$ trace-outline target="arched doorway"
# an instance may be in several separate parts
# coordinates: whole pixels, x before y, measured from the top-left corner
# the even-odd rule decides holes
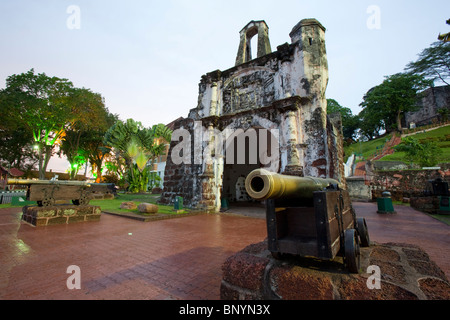
[[[260,127],[252,127],[245,131],[241,129],[236,130],[233,135],[230,135],[225,142],[225,156],[223,176],[222,195],[222,199],[226,199],[230,207],[255,205],[260,204],[247,195],[245,188],[245,179],[250,172],[261,167],[265,167],[267,163],[261,160],[262,155],[272,155],[272,142],[275,138],[270,131]]]

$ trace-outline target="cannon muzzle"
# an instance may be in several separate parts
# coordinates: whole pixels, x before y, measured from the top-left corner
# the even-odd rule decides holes
[[[340,185],[337,180],[327,178],[327,179],[311,177],[302,177],[277,174],[264,169],[257,169],[250,172],[245,181],[245,188],[250,197],[256,200],[277,199],[291,199],[295,198],[300,199],[312,199],[314,191],[322,191],[331,185]]]

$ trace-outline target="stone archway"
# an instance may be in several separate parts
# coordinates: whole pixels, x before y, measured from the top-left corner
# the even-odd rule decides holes
[[[260,126],[255,126],[245,130],[239,129],[235,135],[226,140],[226,144],[221,197],[227,199],[230,204],[237,203],[241,205],[246,202],[254,202],[248,195],[245,189],[245,179],[250,172],[261,167],[265,167],[267,163],[265,161],[261,161],[261,157],[267,155],[272,155],[272,140],[277,138],[269,131]],[[266,134],[266,137],[261,136]]]

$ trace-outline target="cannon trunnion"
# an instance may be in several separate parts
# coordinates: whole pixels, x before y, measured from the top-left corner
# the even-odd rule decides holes
[[[338,256],[342,256],[345,265],[350,272],[357,273],[360,266],[360,246],[369,246],[370,242],[366,223],[363,218],[357,219],[350,200],[348,192],[340,189],[338,181],[331,179],[324,179],[308,177],[297,177],[271,173],[263,169],[258,169],[251,172],[246,178],[246,190],[251,197],[258,200],[265,200],[266,208],[266,218],[268,237],[268,249],[276,259],[281,259],[284,253],[327,260],[331,260]]]

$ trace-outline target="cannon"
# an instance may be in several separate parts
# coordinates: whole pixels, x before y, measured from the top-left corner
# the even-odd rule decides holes
[[[351,273],[358,273],[360,266],[360,246],[364,247],[370,245],[368,229],[364,218],[357,218],[349,197],[348,191],[342,189],[338,180],[308,177],[289,176],[270,172],[264,169],[256,169],[248,174],[245,181],[246,192],[255,200],[265,201],[268,238],[268,248],[274,258],[281,259],[287,254],[305,257],[311,257],[323,260],[332,260],[337,256],[342,256],[344,265]]]
[[[49,180],[38,180],[16,179],[11,178],[7,179],[7,185],[21,185],[27,187],[26,196],[28,201],[36,201],[39,206],[53,206],[57,200],[71,200],[74,205],[87,205],[91,199],[91,192],[90,188],[91,186],[88,182],[82,181],[71,181]]]

